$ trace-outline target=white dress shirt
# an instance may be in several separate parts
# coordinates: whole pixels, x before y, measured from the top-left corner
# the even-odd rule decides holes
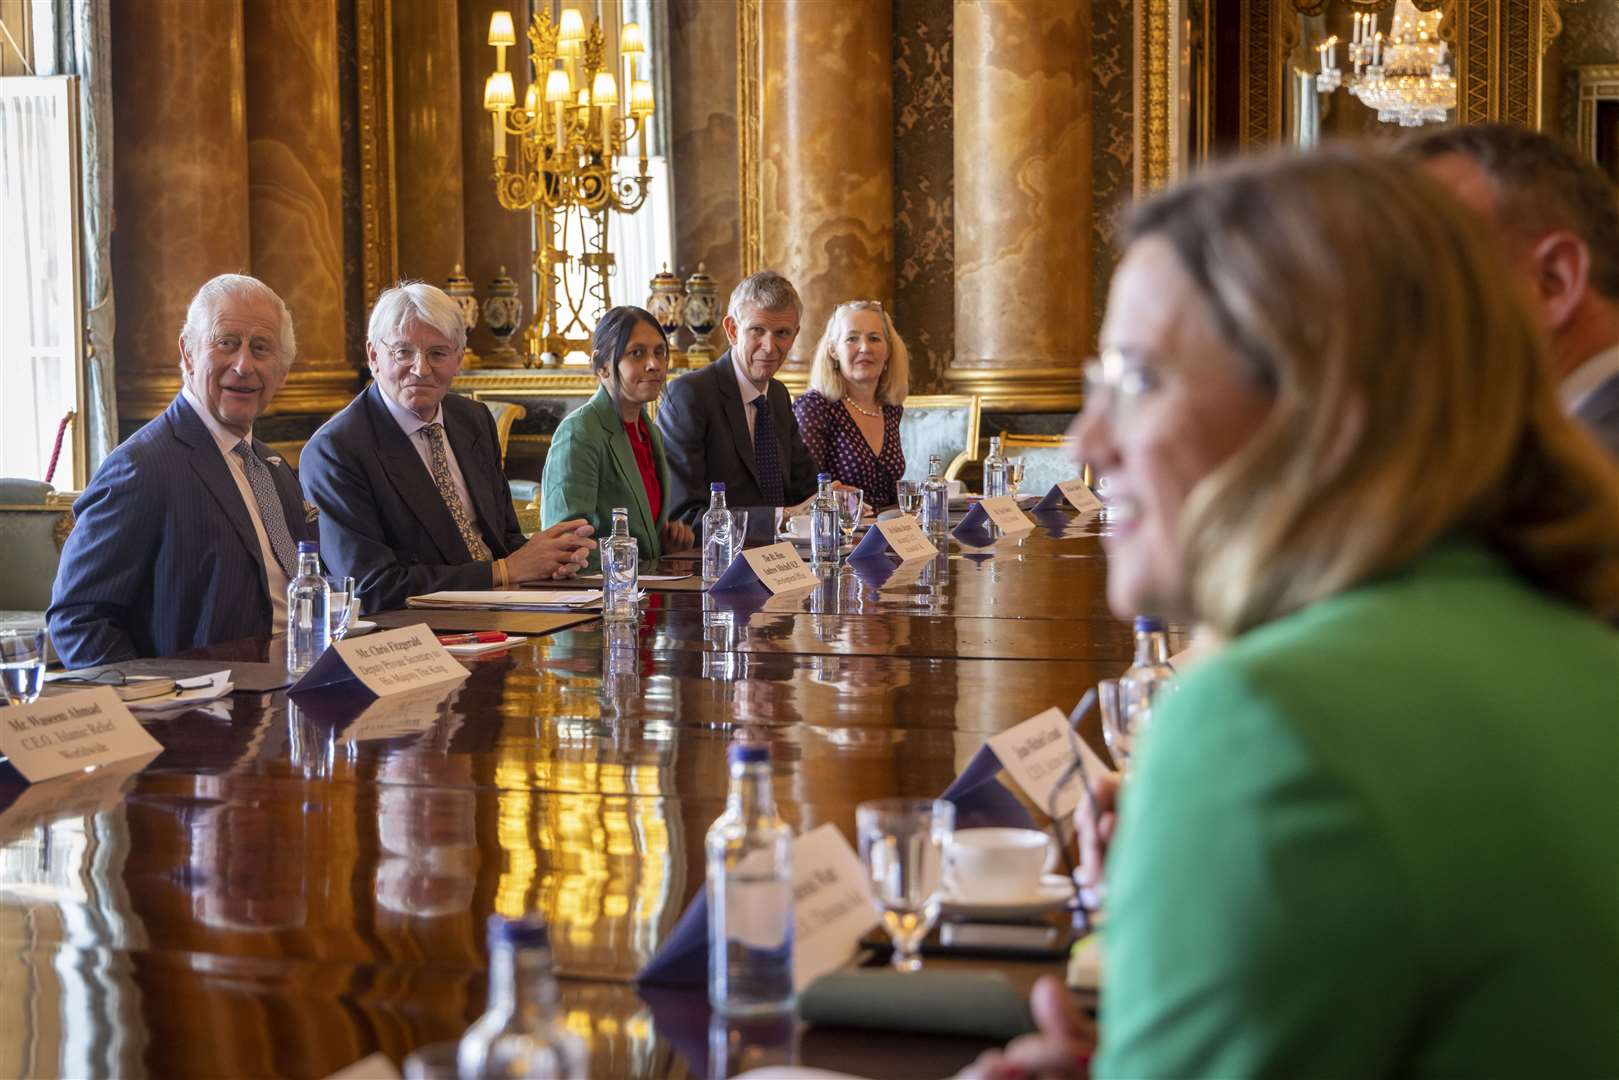
[[[382,392],[380,395],[385,405],[418,454],[431,479],[432,473],[431,442],[424,429],[435,422],[444,425],[444,446],[453,487],[460,502],[474,528],[479,528],[479,520],[453,449],[441,403],[432,418],[423,420]]]
[[[1610,378],[1619,374],[1619,345],[1615,345],[1589,358],[1562,380],[1558,388],[1559,398],[1566,413],[1574,414],[1593,392]]]
[[[755,399],[765,396],[765,392],[756,387],[743,371],[743,365],[733,348],[731,360],[738,386],[751,442],[755,437],[756,419],[757,411],[752,404]]]
[[[282,634],[286,631],[288,577],[280,565],[269,540],[242,461],[233,448],[245,438],[225,429],[187,386],[182,388],[182,395],[211,434],[227,465],[253,525],[266,573],[268,595],[272,609],[272,635]],[[246,436],[251,447],[251,429]],[[291,536],[290,521],[287,530]]]

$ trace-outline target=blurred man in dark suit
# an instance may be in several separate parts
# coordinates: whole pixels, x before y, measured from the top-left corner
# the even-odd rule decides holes
[[[191,302],[179,340],[182,389],[167,409],[109,454],[74,507],[76,523],[63,551],[48,618],[53,645],[64,664],[73,668],[174,653],[223,641],[281,633],[285,628],[287,583],[296,566],[296,542],[315,538],[315,526],[291,468],[251,434],[253,425],[283,384],[296,354],[292,321],[284,302],[262,282],[243,275],[221,275],[203,285]]]
[[[669,383],[657,413],[670,472],[670,519],[696,524],[709,504],[710,483],[725,482],[729,509],[781,508],[803,503],[816,493],[818,465],[802,439],[786,387],[774,378],[797,339],[803,306],[792,284],[776,271],[764,270],[745,278],[732,292],[723,325],[731,346],[708,366]],[[773,519],[778,515],[754,513],[751,517]]]
[[[521,531],[501,464],[497,431],[486,406],[449,392],[463,357],[466,331],[458,305],[440,289],[421,282],[405,282],[381,294],[368,324],[367,356],[375,381],[309,439],[299,462],[304,492],[319,509],[323,558],[334,573],[353,576],[365,611],[403,607],[408,597],[436,591],[499,588],[576,574],[595,546],[587,522],[565,521],[528,539]]]
[[[1619,208],[1614,187],[1599,167],[1553,136],[1502,123],[1439,128],[1416,137],[1404,148],[1464,203],[1483,216],[1502,241],[1531,311],[1547,334],[1550,358],[1563,407],[1619,459]]]

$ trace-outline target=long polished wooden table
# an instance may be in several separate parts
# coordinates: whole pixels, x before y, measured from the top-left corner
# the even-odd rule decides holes
[[[165,751],[153,760],[29,786],[0,764],[0,1076],[322,1077],[377,1050],[398,1061],[417,1046],[455,1038],[482,1009],[487,975],[482,929],[489,913],[541,912],[550,921],[567,1025],[588,1039],[596,1077],[706,1076],[709,1021],[700,991],[649,1003],[632,982],[703,882],[702,836],[724,805],[727,743],[743,728],[771,743],[780,811],[800,831],[830,820],[852,838],[855,804],[877,796],[939,794],[989,736],[1053,705],[1068,709],[1097,680],[1128,664],[1130,631],[1105,612],[1103,560],[1093,517],[1002,540],[991,552],[954,550],[888,574],[844,568],[813,591],[735,604],[694,591],[652,593],[640,625],[611,631],[594,621],[468,661],[469,679],[446,692],[377,701],[244,694],[147,725]],[[792,1031],[790,1054],[805,1063],[877,1076],[949,1075],[985,1046],[981,1041],[813,1031]],[[403,611],[382,616],[383,623],[427,622],[439,631],[523,622],[521,613]],[[190,654],[228,662],[271,658],[282,644],[261,639]],[[1020,986],[1041,969],[1022,964]]]

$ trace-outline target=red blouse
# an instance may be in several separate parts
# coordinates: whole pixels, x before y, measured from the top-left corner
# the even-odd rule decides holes
[[[655,523],[658,519],[661,508],[661,490],[650,435],[642,421],[638,418],[634,423],[626,422],[625,427],[639,470],[647,497],[650,514]]]

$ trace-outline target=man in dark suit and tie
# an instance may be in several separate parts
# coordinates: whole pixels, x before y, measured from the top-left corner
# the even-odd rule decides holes
[[[464,354],[465,328],[458,305],[440,289],[422,282],[405,282],[381,294],[368,321],[367,356],[375,381],[311,437],[299,461],[305,495],[319,508],[323,558],[334,573],[352,575],[365,611],[403,607],[408,597],[436,591],[500,588],[575,574],[594,548],[590,525],[578,520],[563,522],[529,539],[521,531],[501,464],[496,427],[486,406],[448,392]]]
[[[1440,128],[1415,137],[1404,149],[1432,176],[1483,217],[1501,242],[1530,309],[1546,333],[1548,356],[1564,409],[1619,460],[1619,209],[1613,186],[1600,167],[1553,136],[1502,123]]]
[[[787,357],[799,331],[803,306],[792,284],[776,271],[764,270],[747,277],[733,290],[723,324],[731,347],[708,366],[669,383],[657,414],[670,472],[670,519],[696,524],[709,504],[711,483],[726,483],[728,508],[756,510],[750,517],[750,532],[761,531],[757,518],[771,523],[777,515],[756,512],[763,508],[795,507],[815,495],[818,466],[801,437],[787,388],[773,377]]]
[[[252,426],[283,384],[296,352],[291,317],[283,301],[258,279],[240,275],[222,275],[207,282],[191,301],[179,342],[182,389],[164,413],[147,424],[109,455],[74,506],[76,523],[63,551],[48,618],[53,646],[66,667],[76,668],[152,656],[285,631],[287,582],[296,569],[296,541],[315,539],[315,528],[291,469],[252,435]]]

